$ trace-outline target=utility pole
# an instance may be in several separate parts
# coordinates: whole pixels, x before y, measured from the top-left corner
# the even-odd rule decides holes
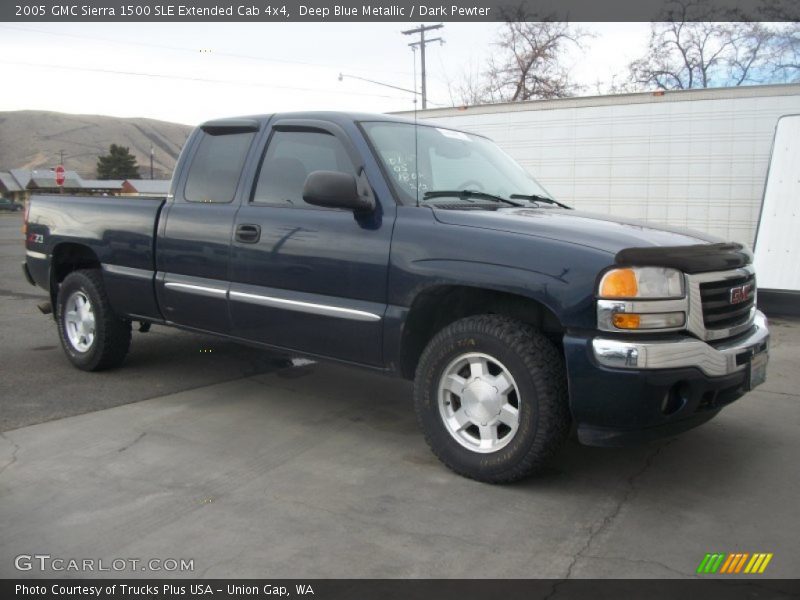
[[[402,35],[409,35],[420,34],[420,41],[408,44],[413,49],[420,47],[421,71],[421,87],[422,109],[427,108],[426,70],[426,58],[425,49],[427,44],[433,42],[439,41],[441,45],[445,42],[441,37],[426,39],[425,35],[426,31],[436,30],[443,27],[442,23],[431,26],[420,25],[418,28],[402,31]]]
[[[150,150],[150,179],[153,180],[154,178],[154,148],[152,144],[151,143]]]

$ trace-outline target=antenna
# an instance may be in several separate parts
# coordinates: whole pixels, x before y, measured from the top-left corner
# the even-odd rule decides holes
[[[416,90],[417,82],[416,61],[416,57],[415,55],[414,64],[414,87],[415,93],[413,97],[414,109],[414,147],[415,169],[414,178],[416,201],[416,206],[419,207],[419,184],[420,186],[419,175],[418,138],[418,126],[417,107],[418,109]],[[414,53],[416,54],[416,47],[411,46]]]

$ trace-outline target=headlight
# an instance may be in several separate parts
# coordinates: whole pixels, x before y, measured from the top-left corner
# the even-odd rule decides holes
[[[669,299],[680,298],[684,296],[683,274],[676,269],[659,267],[633,267],[613,269],[607,272],[600,281],[597,297],[605,299]]]
[[[598,327],[601,331],[623,332],[641,332],[645,333],[678,331],[686,328],[688,309],[688,301],[684,288],[684,275],[676,269],[659,267],[631,267],[613,269],[605,273],[599,284],[597,305]]]

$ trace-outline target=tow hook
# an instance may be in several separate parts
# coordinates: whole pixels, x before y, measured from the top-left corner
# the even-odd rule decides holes
[[[151,327],[151,323],[143,321],[139,323],[139,326],[138,331],[144,333],[148,332],[149,331]]]

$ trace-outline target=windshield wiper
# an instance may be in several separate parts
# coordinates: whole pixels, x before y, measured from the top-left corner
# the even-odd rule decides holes
[[[497,202],[502,202],[514,206],[525,206],[524,204],[507,199],[500,196],[473,190],[466,189],[462,190],[438,190],[425,192],[423,195],[423,200],[442,197],[457,197],[463,199],[473,198],[489,200]]]
[[[572,208],[557,201],[552,198],[540,195],[534,194],[527,195],[525,194],[511,194],[509,198],[516,199],[522,199],[537,202],[543,202],[556,205],[563,208],[568,209]]]

